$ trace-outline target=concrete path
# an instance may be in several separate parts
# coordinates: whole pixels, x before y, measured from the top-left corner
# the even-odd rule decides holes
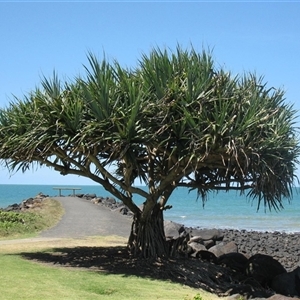
[[[130,230],[132,221],[129,217],[123,216],[120,213],[112,211],[108,208],[103,206],[94,204],[87,200],[76,197],[53,197],[53,199],[57,200],[64,206],[65,213],[60,222],[54,227],[41,233],[38,237],[47,238],[80,238],[90,236],[99,236],[118,235],[124,237],[129,237]]]

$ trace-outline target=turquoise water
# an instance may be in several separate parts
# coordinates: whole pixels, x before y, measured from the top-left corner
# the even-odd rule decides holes
[[[187,189],[179,188],[172,194],[168,204],[172,205],[172,209],[165,212],[165,218],[192,227],[239,229],[254,230],[263,231],[300,232],[300,189],[295,189],[292,203],[284,202],[284,209],[279,212],[265,212],[263,206],[257,213],[257,202],[250,203],[245,196],[241,196],[235,192],[211,194],[203,209],[201,199],[197,201],[197,197],[196,193],[188,193]],[[54,197],[58,192],[54,190],[52,185],[0,185],[0,207],[5,207],[14,203],[19,203],[23,200],[36,195],[40,192]],[[80,193],[94,193],[102,197],[111,196],[103,187],[91,185],[92,186],[79,186],[81,189]],[[136,201],[140,204],[144,201],[141,197],[136,197]],[[72,191],[63,191],[63,195],[68,195]]]

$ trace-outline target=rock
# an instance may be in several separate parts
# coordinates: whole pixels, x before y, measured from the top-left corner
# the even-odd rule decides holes
[[[217,261],[217,265],[218,264],[231,268],[230,269],[238,271],[242,273],[245,273],[248,262],[248,260],[243,254],[239,253],[236,253],[232,252],[234,253],[229,253],[221,255],[218,259]]]
[[[224,243],[220,243],[214,246],[209,249],[211,253],[212,252],[216,257],[219,257],[224,254],[226,254],[223,251],[223,249]]]
[[[212,252],[205,250],[201,250],[197,252],[196,251],[195,256],[197,258],[201,258],[199,259],[209,261],[215,263],[217,262],[217,258]]]
[[[37,194],[34,198],[34,199],[43,198],[41,199],[46,198],[50,196],[44,194],[41,192]]]
[[[271,256],[280,262],[285,268],[289,272],[293,270],[298,266],[300,266],[300,246],[299,242],[300,238],[300,233],[269,232],[261,232],[241,230],[223,230],[224,236],[223,242],[227,242],[234,241],[238,246],[238,251],[244,254],[248,257],[250,257],[257,253],[259,253]]]
[[[79,198],[83,198],[84,196],[84,194],[80,193],[76,194],[75,196]]]
[[[217,229],[192,229],[191,232],[191,237],[195,236],[199,237],[204,241],[212,240],[217,241],[219,241],[223,239],[224,235],[222,231]]]
[[[31,208],[36,207],[40,205],[43,199],[42,197],[37,197],[35,198],[29,198],[21,202],[20,207],[21,210],[25,210]]]
[[[222,255],[233,252],[237,252],[237,246],[234,242],[230,242],[226,244],[222,243],[220,243],[210,248],[209,249],[210,252],[214,253],[216,257],[220,257]]]
[[[2,210],[8,212],[13,211],[19,211],[20,209],[20,205],[16,203],[11,205],[10,205]]]
[[[207,250],[205,246],[199,243],[195,242],[188,242],[188,246],[190,246],[192,248],[193,252],[197,252],[201,250]]]
[[[180,224],[170,221],[165,221],[164,224],[165,235],[167,239],[175,239],[179,238],[180,234],[185,231],[184,226]]]
[[[204,239],[203,244],[207,249],[209,249],[215,245],[216,243],[216,241],[212,240],[205,240]]]
[[[49,196],[42,194],[44,193],[40,193],[35,196],[36,197],[31,197],[22,201],[20,204],[15,203],[1,210],[9,212],[10,211],[21,211],[26,210],[30,208],[39,207],[44,199],[48,197]]]
[[[97,195],[95,194],[85,194],[84,197],[85,199],[90,200],[97,197]]]
[[[249,258],[247,267],[246,268],[246,273],[250,276],[256,280],[264,287],[270,287],[273,279],[278,275],[285,273],[286,273],[286,271],[284,267],[278,261],[272,257],[268,255],[260,254],[256,254]]]
[[[22,201],[22,203],[28,204],[32,204],[34,202],[34,198],[30,197],[32,198],[29,198],[25,200]]]
[[[238,248],[236,244],[237,243],[232,242],[228,242],[230,243],[225,244],[222,249],[223,249],[224,254],[235,252],[238,252]]]
[[[133,214],[128,208],[128,207],[123,204],[119,205],[118,206],[114,211],[118,211],[120,213],[125,216],[128,216],[132,217],[133,215]]]
[[[228,299],[236,299],[237,295],[241,295],[239,299],[264,300],[269,299],[273,294],[273,292],[269,290],[263,288],[256,282],[251,282],[248,280],[244,283],[239,283],[229,290],[227,292],[228,295],[236,295],[232,298],[228,296]]]
[[[273,280],[271,286],[272,289],[277,293],[287,296],[300,296],[300,267],[297,267],[294,271],[277,275]]]
[[[96,198],[91,199],[91,202],[95,204],[98,204],[102,202],[102,198],[94,197]]]
[[[213,240],[202,240],[204,239],[200,236],[193,236],[192,238],[191,236],[190,242],[194,242],[199,243],[203,245],[208,249],[215,245],[215,241]]]
[[[105,206],[110,208],[111,209],[116,209],[118,207],[118,203],[117,202],[114,198],[110,197],[105,197],[107,198],[102,198],[102,199],[101,203]]]
[[[289,300],[293,299],[295,300],[295,298],[293,298],[281,295],[282,294],[276,294],[268,298],[268,300]]]
[[[204,244],[203,243],[204,241],[201,236],[193,236],[190,238],[190,242],[195,242]]]
[[[114,198],[110,197],[106,197],[103,201],[104,203],[109,204],[116,204],[116,200]]]

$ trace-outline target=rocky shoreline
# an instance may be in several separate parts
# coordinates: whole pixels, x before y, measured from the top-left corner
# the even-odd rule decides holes
[[[238,252],[243,254],[247,257],[250,257],[255,254],[259,253],[271,256],[280,262],[284,266],[287,271],[291,271],[300,266],[300,233],[269,232],[265,232],[229,230],[223,230],[224,236],[223,243],[234,242],[238,247]]]
[[[185,243],[186,247],[182,250],[184,254],[194,258],[212,262],[217,265],[221,265],[227,267],[232,271],[237,272],[242,280],[248,280],[249,277],[266,290],[271,289],[280,294],[288,296],[300,297],[300,233],[268,232],[247,231],[245,230],[190,228],[183,225],[169,221],[165,221],[165,234],[171,245],[181,245]],[[76,196],[84,199],[98,205],[102,205],[120,213],[127,217],[132,217],[130,211],[120,202],[111,197],[99,197],[94,194],[77,194]],[[30,208],[36,202],[38,203],[48,196],[41,193],[34,198],[30,198],[19,204],[14,204],[3,210],[10,211],[21,211]]]

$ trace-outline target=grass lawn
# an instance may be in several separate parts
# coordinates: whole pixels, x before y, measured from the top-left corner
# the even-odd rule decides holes
[[[29,242],[21,241],[11,244],[9,243],[0,245],[0,263],[1,267],[0,280],[1,299],[5,300],[26,299],[36,299],[40,300],[51,299],[123,299],[141,299],[145,300],[162,299],[177,299],[181,300],[198,299],[208,300],[217,299],[215,295],[166,281],[155,280],[133,276],[109,274],[85,269],[58,267],[54,265],[44,264],[24,259],[21,254],[25,252],[29,253],[39,251],[48,251],[52,249],[64,247],[89,246],[102,246],[106,247],[123,246],[126,240],[119,237],[99,237],[79,240],[65,239],[34,242],[34,239]]]
[[[32,300],[58,300],[69,299],[73,300],[80,299],[86,300],[93,299],[109,299],[132,300],[136,299],[151,300],[157,299],[174,300],[212,300],[219,299],[216,295],[168,281],[159,280],[131,275],[125,273],[112,274],[112,272],[89,268],[68,267],[57,264],[42,263],[25,258],[26,254],[56,253],[60,249],[83,247],[124,247],[127,241],[126,239],[118,236],[86,238],[82,239],[56,239],[34,238],[40,231],[53,226],[59,221],[64,212],[59,202],[50,199],[43,201],[42,205],[22,214],[16,213],[3,213],[0,219],[0,299],[5,300],[27,299]],[[89,253],[84,259],[90,259]]]

